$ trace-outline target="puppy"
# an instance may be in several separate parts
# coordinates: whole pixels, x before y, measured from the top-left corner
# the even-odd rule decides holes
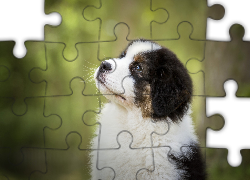
[[[152,179],[167,180],[184,179],[201,180],[206,178],[205,167],[198,145],[198,141],[193,129],[192,120],[190,116],[191,111],[192,85],[192,81],[187,71],[175,54],[168,49],[148,40],[139,39],[131,42],[121,54],[118,58],[103,61],[95,73],[94,76],[97,86],[100,91],[109,101],[104,107],[98,119],[101,125],[101,133],[96,129],[97,136],[92,140],[92,148],[107,149],[93,152],[91,158],[91,171],[92,179],[113,179],[115,173],[115,179]],[[118,134],[125,130],[128,132],[123,136],[122,140],[117,140]],[[127,147],[121,148],[118,144],[127,143]],[[104,167],[110,167],[108,172],[100,169]]]

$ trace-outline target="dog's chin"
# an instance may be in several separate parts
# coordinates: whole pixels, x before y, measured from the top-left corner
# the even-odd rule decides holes
[[[119,93],[113,92],[104,81],[98,78],[94,79],[96,80],[96,85],[99,90],[105,97],[111,101],[117,102],[120,103],[125,103],[127,99],[126,100],[125,96]]]

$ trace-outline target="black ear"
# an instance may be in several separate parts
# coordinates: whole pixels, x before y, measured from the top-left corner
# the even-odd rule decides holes
[[[190,77],[186,69],[173,52],[163,47],[162,49],[151,52],[150,58],[150,62],[151,62],[149,71],[151,92],[152,114],[153,119],[158,120],[168,117],[174,122],[178,122],[183,116],[187,112],[189,105],[191,101],[192,93],[192,82]]]

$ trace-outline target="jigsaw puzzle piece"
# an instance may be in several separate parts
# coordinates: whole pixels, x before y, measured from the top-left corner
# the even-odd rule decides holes
[[[193,58],[202,59],[204,58],[205,48],[205,41],[189,39],[193,30],[193,25],[188,22],[181,22],[178,26],[178,31],[179,37],[178,39],[163,41],[158,41],[158,43],[168,48],[175,53],[180,60],[184,65],[191,59]],[[197,73],[189,73],[193,81],[194,90],[193,95],[204,95],[205,91],[204,86],[204,74],[199,72],[200,73],[195,72]],[[196,64],[191,66],[191,68],[201,69],[201,65],[200,64]]]
[[[131,145],[133,141],[133,137],[131,133],[127,131],[121,131],[116,137],[118,148],[101,149],[94,153],[98,154],[92,157],[96,158],[91,162],[98,162],[96,166],[98,170],[105,168],[111,168],[115,172],[111,172],[103,173],[101,177],[99,172],[95,170],[95,164],[92,164],[92,170],[94,170],[92,173],[92,178],[95,179],[102,177],[104,179],[112,179],[115,174],[115,179],[135,179],[137,172],[141,169],[146,168],[150,170],[153,164],[152,150],[149,148],[132,148]],[[124,164],[125,158],[127,163]],[[133,163],[133,166],[130,164]]]
[[[0,145],[2,153],[0,154],[1,158],[9,161],[13,164],[20,164],[23,160],[23,153],[19,150],[24,147],[27,148],[44,148],[44,128],[47,127],[54,128],[58,127],[61,123],[60,118],[55,115],[47,116],[44,115],[44,98],[30,98],[26,99],[27,107],[28,105],[28,110],[25,115],[19,116],[14,114],[11,108],[14,102],[12,99],[4,98],[0,98],[0,115],[1,119],[0,124]]]
[[[0,48],[4,51],[1,51],[0,58],[0,70],[4,70],[0,72],[0,97],[6,97],[14,99],[14,103],[12,107],[13,113],[17,115],[24,115],[27,111],[27,106],[25,102],[24,102],[26,98],[42,96],[46,95],[45,94],[45,83],[37,84],[33,83],[30,79],[30,71],[35,67],[45,67],[45,62],[44,42],[26,42],[25,44],[28,50],[28,51],[25,57],[21,59],[17,59],[17,58],[13,56],[12,50],[14,46],[14,42],[0,42]]]
[[[206,154],[207,170],[209,179],[213,180],[216,179],[224,180],[235,179],[249,179],[250,177],[249,169],[250,167],[250,162],[249,158],[250,150],[248,149],[243,149],[240,151],[242,156],[242,161],[241,165],[237,167],[233,167],[229,165],[227,159],[228,151],[227,149],[213,148],[206,148]]]
[[[84,95],[95,95],[99,94],[97,91],[93,76],[96,69],[100,64],[100,63],[95,56],[98,50],[98,43],[81,43],[76,45],[76,49],[78,50],[78,54],[75,58],[70,60],[66,59],[62,56],[63,50],[66,46],[62,43],[45,43],[46,49],[46,56],[47,60],[46,69],[36,68],[31,71],[30,76],[34,82],[39,83],[45,81],[47,84],[46,96],[58,96],[71,94],[72,92],[70,88],[70,81],[75,77],[84,77],[84,85],[85,83]],[[80,84],[81,79],[78,83]]]
[[[54,42],[61,42],[65,44],[65,48],[62,54],[68,59],[72,59],[77,56],[77,50],[75,44],[79,42],[87,42],[98,41],[99,35],[99,23],[95,21],[91,22],[86,20],[83,16],[83,10],[87,5],[92,6],[98,6],[99,2],[98,0],[86,1],[87,0],[81,1],[63,0],[59,1],[55,0],[45,0],[45,13],[47,14],[53,12],[59,12],[62,17],[62,22],[59,26],[55,27],[49,25],[45,26],[45,41]]]
[[[207,116],[214,115],[212,114],[218,113],[222,114],[226,118],[226,122],[222,130],[218,132],[212,131],[209,128],[207,131],[208,138],[207,143],[207,147],[228,148],[229,150],[228,157],[228,161],[231,166],[240,166],[241,160],[240,149],[250,149],[250,143],[246,140],[238,140],[246,137],[249,131],[249,121],[246,119],[249,117],[248,112],[250,105],[250,98],[239,98],[235,97],[235,93],[237,90],[237,85],[234,80],[230,80],[225,82],[224,87],[227,96],[218,98],[219,97],[211,97],[207,98]],[[232,132],[236,129],[241,129],[236,134]],[[245,118],[238,118],[239,114],[241,114]],[[238,123],[234,123],[236,119]]]
[[[175,146],[175,148],[171,148],[170,152],[168,154],[168,159],[170,163],[175,166],[176,169],[180,170],[178,176],[181,176],[181,179],[206,179],[207,174],[206,173],[206,162],[205,164],[206,158],[206,148],[202,147],[197,147],[196,144],[191,145],[181,146],[179,150],[178,151]],[[185,171],[189,171],[186,174]]]
[[[84,138],[84,142],[81,145],[81,149],[87,149],[88,144],[87,140],[91,138],[91,132],[96,128],[95,124],[92,120],[101,110],[101,105],[100,98],[96,96],[87,96],[83,95],[85,86],[81,78],[77,78],[72,79],[70,83],[70,88],[72,92],[68,95],[47,97],[45,101],[45,114],[47,115],[56,114],[60,116],[62,120],[62,122],[59,128],[55,130],[51,129],[45,129],[45,140],[47,148],[54,148],[61,149],[66,148],[65,138],[67,134],[73,131],[78,133]],[[89,113],[87,117],[88,119],[83,120],[84,115],[88,112]]]
[[[54,179],[54,180],[69,179],[79,180],[86,179],[90,179],[89,166],[89,154],[94,150],[88,150],[84,149],[84,150],[80,148],[84,142],[85,137],[82,137],[79,133],[75,132],[70,132],[66,137],[66,143],[67,145],[65,149],[46,149],[46,164],[47,166],[45,171],[39,172],[35,172],[31,174],[31,180]],[[104,170],[104,172],[106,171],[108,170]],[[102,173],[103,171],[99,172]]]
[[[167,0],[152,0],[152,5],[153,9],[158,9],[158,8],[166,10],[168,13],[168,18],[166,22],[162,24],[160,23],[152,23],[152,38],[155,39],[175,39],[179,37],[179,33],[176,30],[180,23],[184,21],[186,21],[192,24],[193,28],[191,35],[190,33],[190,38],[195,39],[206,39],[206,22],[207,18],[206,13],[207,4],[205,0],[191,0],[187,1],[183,0],[176,2],[177,1]]]
[[[153,147],[153,165],[150,169],[152,170],[144,169],[138,171],[137,175],[137,179],[148,179],[152,180],[156,179],[160,180],[169,179],[202,179],[196,177],[203,177],[204,174],[202,174],[204,171],[205,167],[202,163],[202,166],[198,166],[196,165],[201,163],[197,162],[190,158],[190,155],[193,156],[197,157],[197,161],[201,159],[205,160],[205,148],[198,148],[194,146],[183,146],[178,148],[174,150],[170,147],[166,146],[167,147]],[[191,177],[185,174],[185,170],[189,171],[190,173]],[[162,170],[164,166],[168,167],[162,171]],[[178,174],[178,169],[181,169]]]
[[[226,12],[224,17],[220,20],[214,20],[210,18],[207,19],[207,28],[208,26],[207,34],[207,38],[205,38],[209,40],[224,41],[230,41],[230,38],[228,32],[231,26],[236,23],[241,24],[247,30],[243,40],[250,40],[250,35],[249,31],[250,29],[250,25],[248,19],[243,17],[249,17],[250,13],[248,9],[248,2],[245,0],[234,1],[218,0],[209,0],[208,2],[208,6],[212,6],[214,4],[222,4],[224,7]]]
[[[164,165],[168,166],[168,170],[171,171],[171,170],[174,171],[174,166],[169,162],[168,158],[168,154],[170,151],[170,147],[155,147],[157,148],[152,148],[152,150],[150,150],[154,153],[151,155],[153,158],[152,162],[153,162],[151,166],[147,166],[147,168],[143,168],[137,171],[136,175],[136,179],[138,180],[142,179],[141,180],[147,179],[148,180],[153,180],[157,178],[158,180],[169,179],[176,179],[174,173],[170,174],[169,173],[167,178],[166,176],[167,172],[161,172],[162,168],[158,168],[162,166],[162,165],[166,166]]]
[[[213,63],[209,63],[210,59],[205,62],[206,72],[206,91],[211,90],[209,95],[218,96],[225,96],[225,92],[223,86],[224,82],[229,79],[234,79],[238,84],[238,90],[236,94],[238,96],[246,97],[246,96],[250,97],[249,88],[250,79],[249,68],[250,67],[249,54],[250,42],[246,41],[242,41],[242,37],[244,36],[244,28],[240,25],[233,25],[230,30],[231,42],[215,42],[209,41],[209,47],[222,48],[222,53],[217,53],[211,52],[213,48],[208,49],[206,53],[212,53],[212,57],[209,58],[214,59]],[[212,73],[208,75],[208,70],[213,69]]]
[[[22,148],[21,152],[23,153],[23,160],[20,164],[16,165],[11,164],[10,162],[5,159],[0,158],[1,159],[0,164],[0,173],[4,174],[4,177],[10,180],[16,180],[25,179],[29,179],[31,173],[35,172],[36,171],[44,171],[46,170],[45,157],[45,151],[44,149],[34,148]],[[2,178],[0,175],[0,179],[2,180]]]
[[[109,41],[103,42],[99,44],[99,54],[98,59],[101,60],[110,59],[118,57],[124,49],[125,47],[129,42],[128,38],[129,32],[129,28],[126,24],[122,23],[119,23],[115,25],[114,30],[115,40],[113,41]]]
[[[187,22],[181,22],[177,27],[177,31],[178,35],[179,35],[177,39],[169,40],[160,40],[156,42],[158,42],[162,45],[168,48],[172,51],[176,53],[178,57],[182,62],[184,64],[186,63],[188,59],[192,58],[196,57],[194,58],[202,59],[204,56],[205,41],[199,40],[194,40],[190,38],[191,35],[193,31],[193,25],[189,22],[185,21]],[[185,46],[186,43],[189,46]]]
[[[151,27],[153,23],[162,23],[166,21],[168,16],[166,9],[152,9],[152,0],[148,0],[144,1],[143,0],[137,1],[130,0],[128,1],[118,0],[104,1],[100,0],[100,4],[97,6],[87,6],[84,10],[83,15],[89,22],[99,20],[100,26],[100,40],[111,41],[115,38],[114,35],[114,27],[119,23],[125,23],[129,28],[129,34],[128,39],[136,39],[139,37],[143,37],[149,39],[151,38]],[[138,6],[140,8],[134,8]],[[108,13],[111,11],[113,13]]]
[[[223,88],[223,84],[226,80],[231,79],[236,80],[239,85],[239,88],[236,95],[239,96],[250,96],[249,91],[250,75],[248,71],[250,64],[248,52],[250,46],[250,42],[242,41],[244,30],[241,25],[235,25],[230,29],[230,33],[232,41],[230,42],[219,42],[207,41],[205,51],[205,58],[200,60],[194,59],[190,59],[187,63],[186,68],[192,73],[200,74],[204,73],[205,78],[205,95],[209,96],[225,96],[225,92]],[[202,67],[200,69],[196,67]],[[239,75],[243,73],[245,75]],[[222,49],[219,51],[215,50]],[[197,94],[200,95],[204,95],[204,94]]]
[[[192,104],[191,109],[193,110],[189,112],[191,116],[187,119],[182,120],[185,121],[192,121],[194,125],[194,128],[197,133],[199,144],[202,147],[206,147],[206,129],[209,127],[215,130],[218,130],[222,128],[224,124],[224,120],[221,116],[217,115],[213,116],[209,118],[206,117],[205,109],[206,105],[206,97],[194,96],[192,98]],[[152,134],[151,135],[151,141],[153,142],[153,146],[168,146],[169,144],[167,140],[171,135],[172,134],[171,129],[172,128],[171,124],[167,124],[169,128],[161,129],[161,125],[159,124],[154,130]],[[179,138],[174,136],[174,137],[169,139],[174,142],[174,138]],[[157,143],[161,141],[166,143]],[[185,131],[183,130],[182,130],[180,127],[180,131]],[[178,133],[180,134],[184,133],[182,132],[183,133]],[[185,139],[184,136],[183,139]]]

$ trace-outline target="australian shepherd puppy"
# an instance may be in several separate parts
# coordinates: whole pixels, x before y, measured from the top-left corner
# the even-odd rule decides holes
[[[134,179],[169,180],[181,179],[204,180],[206,175],[205,168],[200,151],[190,115],[191,111],[192,88],[192,81],[187,71],[175,54],[168,49],[154,42],[147,40],[140,39],[130,42],[126,49],[122,52],[118,58],[103,61],[94,74],[96,84],[101,93],[110,101],[105,104],[98,118],[98,122],[101,124],[100,131],[96,130],[97,135],[92,142],[92,149],[102,149],[97,151],[93,151],[91,158],[91,171],[92,179],[114,179],[130,180]]]

